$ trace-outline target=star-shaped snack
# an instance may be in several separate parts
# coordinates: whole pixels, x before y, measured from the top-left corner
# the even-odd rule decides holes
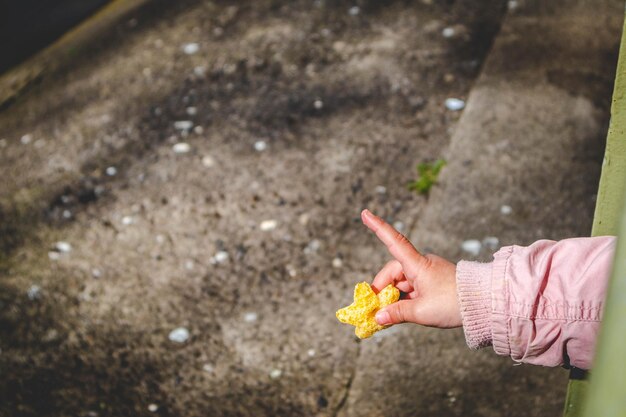
[[[351,305],[341,309],[336,312],[336,317],[343,323],[351,324],[355,326],[355,332],[356,336],[362,339],[370,337],[376,332],[390,326],[381,326],[375,320],[375,314],[382,308],[397,301],[400,296],[400,291],[391,284],[386,287],[376,295],[367,282],[362,282],[355,285],[354,296],[354,301]]]

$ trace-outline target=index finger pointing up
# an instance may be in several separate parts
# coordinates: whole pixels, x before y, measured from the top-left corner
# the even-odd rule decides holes
[[[364,224],[377,235],[377,236],[386,246],[391,255],[401,263],[406,274],[414,275],[415,271],[410,271],[411,267],[415,265],[415,261],[419,261],[424,259],[422,255],[417,251],[407,238],[386,222],[366,209],[362,211],[361,216]]]

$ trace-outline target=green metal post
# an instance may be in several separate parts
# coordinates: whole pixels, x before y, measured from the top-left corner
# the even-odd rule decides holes
[[[599,188],[592,232],[592,236],[613,235],[621,236],[617,245],[612,277],[608,290],[600,336],[591,380],[576,377],[573,372],[569,382],[564,413],[564,417],[575,417],[583,415],[587,417],[619,417],[626,416],[626,201],[626,28],[622,34],[622,38],[611,109],[611,119]]]
[[[626,417],[626,194],[626,28],[622,34],[622,38],[611,110],[611,118],[594,222],[593,231],[594,235],[603,235],[614,234],[619,236],[614,262],[612,278],[609,285],[599,340],[588,392],[583,408],[585,417]]]
[[[619,232],[620,238],[617,245],[612,278],[608,290],[601,331],[593,371],[588,389],[588,394],[583,408],[585,417],[626,417],[626,210],[623,210],[620,221],[621,225]]]

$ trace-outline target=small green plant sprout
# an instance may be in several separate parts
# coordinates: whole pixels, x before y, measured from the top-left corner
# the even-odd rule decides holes
[[[436,182],[441,169],[446,165],[446,161],[443,159],[437,159],[436,161],[419,163],[417,167],[418,176],[417,180],[410,182],[408,185],[409,190],[415,191],[419,194],[425,195],[428,194],[431,188]]]

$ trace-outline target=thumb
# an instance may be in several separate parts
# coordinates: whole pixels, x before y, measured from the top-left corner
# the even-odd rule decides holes
[[[385,307],[376,313],[375,318],[379,325],[388,325],[409,322],[417,323],[417,311],[415,303],[415,300],[400,300]]]

